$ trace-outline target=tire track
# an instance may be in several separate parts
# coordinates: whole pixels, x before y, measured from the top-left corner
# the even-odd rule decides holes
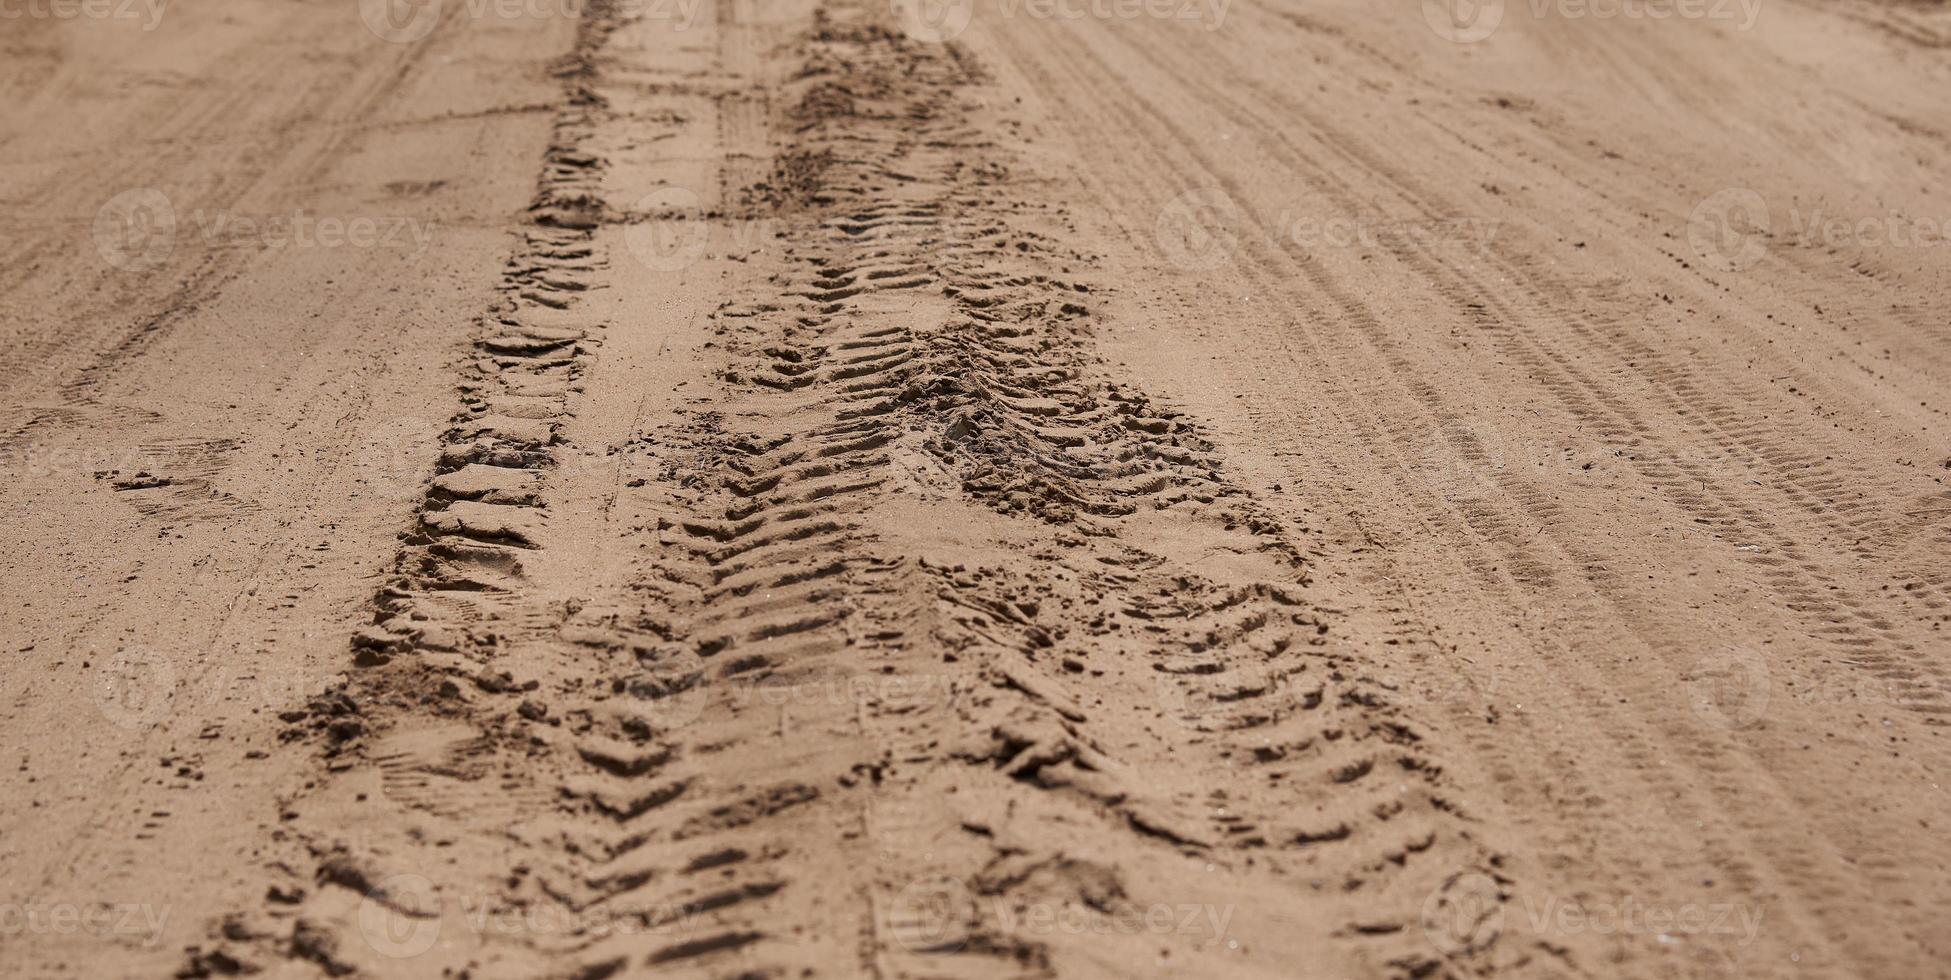
[[[1630,750],[1616,755],[1621,772],[1640,769],[1632,760],[1660,753],[1659,744],[1690,756],[1703,774],[1713,776],[1685,791],[1672,773],[1657,771],[1648,774],[1660,787],[1653,792],[1661,799],[1673,799],[1685,793],[1717,798],[1690,811],[1689,826],[1719,822],[1723,814],[1741,815],[1738,827],[1727,827],[1708,840],[1702,856],[1735,882],[1740,892],[1761,901],[1786,890],[1799,891],[1808,905],[1833,910],[1851,901],[1830,902],[1832,890],[1846,888],[1842,879],[1816,869],[1799,850],[1782,850],[1772,855],[1780,870],[1765,871],[1735,856],[1753,849],[1730,844],[1739,839],[1766,852],[1762,832],[1742,801],[1719,784],[1734,773],[1719,757],[1730,746],[1689,733],[1613,729],[1607,733],[1606,746],[1591,743],[1589,752],[1578,753],[1586,762],[1615,753],[1614,744],[1622,744]],[[1551,569],[1560,562],[1542,554],[1526,560],[1522,552],[1508,552],[1519,540],[1512,529],[1530,524],[1534,512],[1549,520],[1549,495],[1518,480],[1500,477],[1497,481],[1514,500],[1508,509],[1489,500],[1461,505],[1460,519],[1499,553],[1473,564],[1486,586],[1515,600],[1518,592],[1509,591],[1496,569],[1509,566],[1518,591],[1550,587],[1559,577]],[[1394,383],[1365,383],[1362,379],[1417,378],[1416,363],[1396,346],[1375,315],[1309,264],[1301,261],[1293,271],[1306,275],[1321,294],[1337,304],[1341,320],[1360,329],[1369,344],[1388,358],[1383,366],[1349,359],[1342,345],[1317,345],[1313,357],[1337,366],[1334,377],[1356,379],[1350,402],[1365,405],[1389,404]],[[1415,446],[1428,445],[1430,438],[1448,438],[1463,452],[1471,452],[1467,430],[1437,436],[1421,418],[1457,419],[1434,402],[1436,388],[1410,380],[1401,385],[1415,400],[1374,414],[1389,421],[1387,436],[1357,419],[1351,425],[1367,445],[1396,443],[1413,459]],[[1602,704],[1601,691],[1622,687],[1617,678],[1576,681],[1561,672],[1559,683],[1573,685],[1564,711],[1578,712],[1577,705]],[[1264,277],[1248,274],[1256,292],[1291,294],[1285,256],[1261,254],[1254,259],[1281,270]],[[1071,107],[1076,116],[1123,118],[1127,125],[1143,128],[1146,119],[1119,106]],[[1089,77],[1081,70],[1075,79],[1040,78],[1038,87],[1046,91],[1089,91]],[[1588,553],[1567,556],[1577,562],[1575,575],[1591,575],[1604,567],[1598,556]],[[1636,874],[1629,865],[1609,870],[1603,880],[1654,882]],[[1596,605],[1584,614],[1595,620],[1639,613],[1628,606],[1615,611]],[[1501,741],[1484,747],[1505,760],[1497,766],[1509,772],[1513,744]],[[1576,664],[1578,660],[1554,645],[1538,652],[1554,663]],[[1859,946],[1850,952],[1857,962],[1879,962],[1884,953]],[[1658,690],[1639,678],[1622,685],[1642,695],[1658,697]],[[1160,137],[1168,145],[1174,140],[1196,158],[1199,153],[1182,133]],[[1218,173],[1208,161],[1205,170],[1187,180],[1212,179]],[[1831,851],[1832,868],[1846,863],[1840,851]],[[1212,92],[1211,105],[1226,107],[1224,95]],[[1831,930],[1835,942],[1846,945],[1849,937]],[[1302,309],[1314,308],[1310,299],[1296,295]],[[1806,879],[1821,876],[1822,887],[1810,888]],[[1254,252],[1256,240],[1249,235],[1242,248]],[[1220,178],[1221,187],[1237,196],[1240,191]],[[1601,596],[1617,592],[1597,580]],[[1457,519],[1433,513],[1440,526]],[[1108,75],[1111,70],[1100,63],[1096,68]],[[1900,865],[1878,861],[1891,870]]]
[[[1854,560],[1886,565],[1921,525],[1901,510],[1930,507],[1933,498],[1905,498],[1905,489],[1856,461],[1858,455],[1810,425],[1800,406],[1775,391],[1759,390],[1721,358],[1677,358],[1630,329],[1647,314],[1613,298],[1596,297],[1619,312],[1596,317],[1591,311],[1591,293],[1573,280],[1541,274],[1543,249],[1519,250],[1514,234],[1499,234],[1483,251],[1498,260],[1497,270],[1529,284],[1522,322],[1566,323],[1584,343],[1573,353],[1604,349],[1609,392],[1629,376],[1659,397],[1671,416],[1708,438],[1706,459],[1737,461],[1765,478],[1764,484],[1814,521],[1816,528],[1846,542]],[[1649,236],[1664,229],[1631,219],[1670,210],[1670,200],[1645,197],[1613,200],[1632,189],[1611,172],[1591,173],[1583,149],[1526,105],[1521,114],[1477,113],[1472,120],[1484,132],[1468,137],[1439,117],[1424,121],[1470,149],[1492,172],[1521,173],[1545,163],[1587,198],[1607,202],[1609,223]],[[1833,582],[1797,583],[1795,567],[1761,569],[1793,602],[1863,622],[1847,627],[1859,647],[1892,638],[1880,634],[1877,622],[1927,620],[1944,602],[1935,593],[1946,571],[1919,554],[1889,576],[1907,587],[1894,599],[1919,601],[1877,616],[1856,605],[1836,609],[1825,596]],[[1698,264],[1663,247],[1661,251],[1696,282],[1664,279],[1652,290],[1685,309],[1717,308],[1732,312],[1737,325],[1761,318],[1758,311],[1723,299],[1726,288]],[[1347,139],[1320,113],[1265,85],[1253,86],[1270,105],[1305,120],[1327,148],[1360,168],[1384,167],[1385,161]],[[1908,686],[1918,693],[1917,710],[1940,714],[1932,682],[1911,640],[1910,666],[1893,670],[1879,663],[1878,680]],[[1821,404],[1862,399],[1795,362],[1773,364],[1792,392],[1815,393]],[[1427,221],[1457,214],[1457,196],[1437,197],[1393,177],[1391,182]],[[1776,248],[1770,263],[1786,258],[1797,278],[1829,279],[1834,264],[1812,265],[1793,250]],[[1752,527],[1759,512],[1733,513],[1716,506],[1698,521],[1704,525]],[[1556,158],[1496,149],[1514,143],[1534,143],[1539,129]],[[1700,474],[1690,473],[1662,484],[1696,509],[1702,505],[1685,492]],[[1833,283],[1810,294],[1818,311],[1835,304]],[[1642,419],[1630,430],[1608,430],[1621,439],[1637,439],[1655,428]],[[1418,79],[1435,101],[1455,102],[1457,93]],[[1648,183],[1696,180],[1690,173],[1658,173]],[[1549,298],[1564,295],[1589,301],[1577,311]],[[1788,560],[1802,566],[1810,559],[1792,547]],[[1671,215],[1666,228],[1685,226],[1686,214]],[[1476,305],[1478,319],[1504,323]],[[1794,316],[1808,304],[1777,310]],[[1285,12],[1269,11],[1273,16],[1293,22]],[[1432,252],[1420,261],[1441,261]],[[1564,229],[1539,228],[1551,236]]]
[[[443,867],[488,889],[487,905],[563,923],[482,943],[467,968],[517,976],[1054,975],[1105,962],[1142,970],[1159,955],[1224,957],[1240,975],[1283,976],[1300,953],[1371,975],[1458,976],[1563,953],[1483,935],[1448,951],[1432,947],[1419,916],[1467,878],[1508,899],[1503,861],[1440,759],[1443,734],[1399,699],[1387,665],[1351,651],[1309,599],[1299,536],[1228,478],[1196,423],[1109,375],[1094,353],[1092,257],[1065,245],[1070,219],[1018,174],[1025,164],[988,134],[1007,130],[981,67],[961,48],[917,43],[892,30],[878,3],[817,5],[789,63],[745,60],[745,8],[720,11],[717,57],[725,86],[772,86],[772,175],[749,188],[744,213],[776,228],[781,256],[710,315],[719,375],[678,417],[642,427],[605,454],[621,566],[594,563],[582,599],[551,602],[552,541],[593,527],[591,515],[563,511],[567,462],[590,450],[565,443],[564,419],[596,407],[581,392],[611,322],[578,306],[610,278],[607,226],[645,220],[604,203],[604,134],[631,118],[587,84],[606,69],[605,38],[631,21],[591,8],[536,208],[506,279],[507,301],[486,317],[437,475],[370,626],[357,635],[352,683],[297,713],[328,736],[327,766],[370,781],[445,844],[345,839],[314,823],[301,831],[321,888],[401,916],[387,869]],[[1233,910],[1245,895],[1257,900],[1230,933],[1217,913],[1204,933],[1053,929],[1038,913],[1138,922],[1156,908]],[[330,924],[320,898],[295,918],[288,953],[332,972],[355,966],[357,938]],[[734,107],[717,132],[749,141],[752,123]]]
[[[963,175],[977,144],[946,102],[961,66],[926,58],[879,29],[825,25],[803,77],[818,79],[844,63],[847,74],[814,84],[791,115],[801,138],[779,156],[827,161],[812,185],[817,234],[782,285],[798,304],[727,312],[757,363],[726,375],[745,394],[713,409],[685,436],[647,440],[645,473],[725,473],[714,492],[666,503],[664,555],[673,547],[697,564],[681,575],[660,559],[642,592],[677,580],[698,590],[659,632],[696,646],[659,645],[656,690],[747,683],[801,690],[849,676],[838,654],[889,659],[895,676],[917,679],[915,655],[949,649],[958,668],[935,688],[955,691],[959,726],[909,710],[893,725],[878,702],[852,712],[827,703],[793,721],[862,744],[852,753],[827,746],[767,763],[779,750],[753,738],[753,724],[707,692],[702,717],[726,721],[686,740],[725,747],[712,768],[740,776],[714,794],[703,772],[679,780],[704,813],[738,817],[697,831],[690,806],[660,820],[672,842],[706,834],[699,846],[715,852],[765,826],[776,834],[750,853],[810,852],[778,859],[787,869],[750,891],[752,910],[713,918],[714,937],[655,958],[659,964],[731,953],[769,963],[784,905],[818,881],[817,864],[848,845],[809,846],[826,826],[878,828],[883,858],[910,864],[870,884],[871,970],[899,972],[915,954],[952,954],[958,972],[990,959],[1042,968],[1064,954],[1018,937],[982,913],[929,926],[954,938],[915,949],[900,887],[939,874],[992,901],[1017,889],[998,865],[1028,863],[1038,870],[1017,872],[1069,901],[1111,903],[1126,898],[1116,871],[1062,859],[1091,846],[975,847],[985,861],[914,868],[915,848],[888,842],[932,840],[923,788],[957,728],[987,733],[949,755],[998,781],[993,791],[1033,807],[1106,811],[1116,825],[1172,846],[1309,849],[1314,869],[1341,868],[1351,892],[1431,848],[1453,861],[1473,847],[1428,816],[1454,807],[1433,789],[1404,802],[1400,785],[1363,782],[1379,761],[1440,787],[1440,772],[1413,745],[1421,736],[1393,718],[1382,693],[1352,678],[1325,708],[1322,687],[1289,696],[1286,711],[1259,701],[1307,669],[1298,656],[1322,631],[1291,595],[1207,584],[1191,601],[1146,599],[1139,582],[1189,588],[1159,557],[1115,547],[1097,563],[1131,571],[1078,573],[1084,595],[1068,601],[1054,580],[890,558],[930,542],[891,547],[889,524],[864,520],[943,471],[996,512],[1079,529],[1074,547],[1118,533],[1109,523],[1145,508],[1203,510],[1231,495],[1205,458],[1210,449],[1182,422],[1153,413],[1135,393],[1093,391],[1061,328],[1085,315],[1077,286],[1028,271],[1050,247],[1032,233],[1009,248]],[[1038,614],[1057,605],[1119,608],[1176,653],[1154,664],[1167,701],[1238,705],[1217,729],[1271,728],[1263,763],[1286,759],[1306,781],[1349,788],[1311,824],[1231,811],[1209,828],[1187,819],[1181,801],[1151,799],[1128,775],[1173,764],[1169,750],[1136,765],[1109,752],[1050,658],[1074,672],[1121,627],[1101,616],[1088,646],[1063,642]],[[878,787],[869,804],[831,799],[803,774],[846,764],[834,783],[871,764]],[[657,838],[631,831],[596,848],[607,862],[635,860]],[[669,881],[678,868],[618,875],[608,863],[585,882]],[[1440,965],[1405,935],[1394,958],[1409,973]],[[627,969],[629,942],[615,941],[588,966],[598,974]],[[1407,915],[1349,924],[1349,934],[1394,935],[1407,926]],[[883,106],[894,74],[934,96]],[[937,327],[914,311],[931,290],[941,291]],[[844,907],[857,889],[833,885],[822,909]],[[600,890],[577,901],[637,900],[636,892]],[[1292,563],[1291,547],[1277,540],[1251,546]],[[1250,509],[1219,520],[1272,529]],[[1289,665],[1228,662],[1251,649]],[[852,934],[849,915],[807,934]],[[1428,893],[1428,881],[1396,900],[1410,910]],[[648,638],[610,641],[613,654]]]

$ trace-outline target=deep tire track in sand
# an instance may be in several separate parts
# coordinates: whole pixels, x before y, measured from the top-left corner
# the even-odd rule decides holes
[[[949,46],[894,33],[908,0],[619,1],[615,6],[441,3],[410,40],[369,19],[389,4],[153,5],[145,23],[29,16],[2,30],[0,151],[16,178],[0,342],[0,487],[9,497],[6,815],[0,841],[0,971],[8,975],[729,976],[1499,976],[1843,978],[1945,974],[1951,843],[1943,833],[1951,536],[1944,178],[1951,151],[1937,86],[1951,66],[1951,6],[1907,0],[1715,5],[1747,17],[1611,18],[1585,4],[1509,6],[1493,37],[1454,41],[1426,7],[1333,0],[1061,5],[977,0]],[[271,230],[311,219],[407,229],[399,251]]]
[[[623,328],[583,305],[623,264],[603,228],[704,217],[632,213],[604,199],[604,132],[639,120],[652,103],[620,105],[600,94],[608,38],[629,23],[601,6],[588,13],[531,228],[507,275],[509,300],[485,319],[458,417],[417,527],[354,650],[359,669],[345,689],[314,701],[306,720],[328,740],[321,788],[291,803],[305,855],[274,888],[273,923],[241,914],[197,964],[293,955],[331,971],[420,965],[396,939],[467,908],[513,929],[475,929],[453,961],[478,975],[1069,975],[1171,968],[1284,977],[1301,960],[1324,970],[1426,976],[1521,967],[1547,948],[1464,926],[1453,943],[1433,943],[1423,916],[1481,916],[1509,896],[1506,863],[1441,765],[1441,733],[1394,697],[1396,666],[1350,655],[1308,599],[1300,538],[1227,477],[1196,424],[1108,376],[1093,351],[1092,258],[1065,245],[1068,220],[991,135],[1009,129],[967,53],[895,34],[879,4],[823,4],[797,35],[794,60],[703,80],[731,118],[751,118],[746,86],[771,85],[773,169],[707,219],[776,229],[781,257],[712,313],[720,376],[677,420],[640,426],[602,453],[607,498],[566,491],[590,475],[563,424],[601,395],[582,393],[604,337]],[[625,560],[582,568],[576,600],[555,602],[549,541],[593,522],[620,536]],[[337,826],[331,808],[372,771],[399,820]],[[727,4],[717,25],[721,67],[756,30]],[[1058,915],[1101,927],[1056,928]]]

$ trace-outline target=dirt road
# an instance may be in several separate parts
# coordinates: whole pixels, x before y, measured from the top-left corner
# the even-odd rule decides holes
[[[1514,0],[1462,7],[1255,0],[650,0],[0,5],[0,278],[5,643],[0,696],[0,972],[10,976],[741,977],[1921,977],[1951,975],[1946,769],[1951,760],[1951,286],[1951,9],[1941,3]]]

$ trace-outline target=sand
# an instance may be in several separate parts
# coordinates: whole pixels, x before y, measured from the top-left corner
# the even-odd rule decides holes
[[[1951,9],[1936,3],[1377,5],[1286,0],[742,0],[177,4],[24,8],[0,33],[0,250],[0,490],[8,517],[0,559],[0,974],[25,977],[1921,977],[1946,975],[1951,847],[1944,825],[1951,606],[1950,294]]]

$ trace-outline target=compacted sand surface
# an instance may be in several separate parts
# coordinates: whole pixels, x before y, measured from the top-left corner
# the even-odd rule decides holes
[[[1951,9],[1940,2],[1362,3],[1351,0],[429,0],[21,5],[0,26],[0,491],[7,517],[0,557],[0,974],[24,977],[1927,977],[1951,974],[1951,683]]]

